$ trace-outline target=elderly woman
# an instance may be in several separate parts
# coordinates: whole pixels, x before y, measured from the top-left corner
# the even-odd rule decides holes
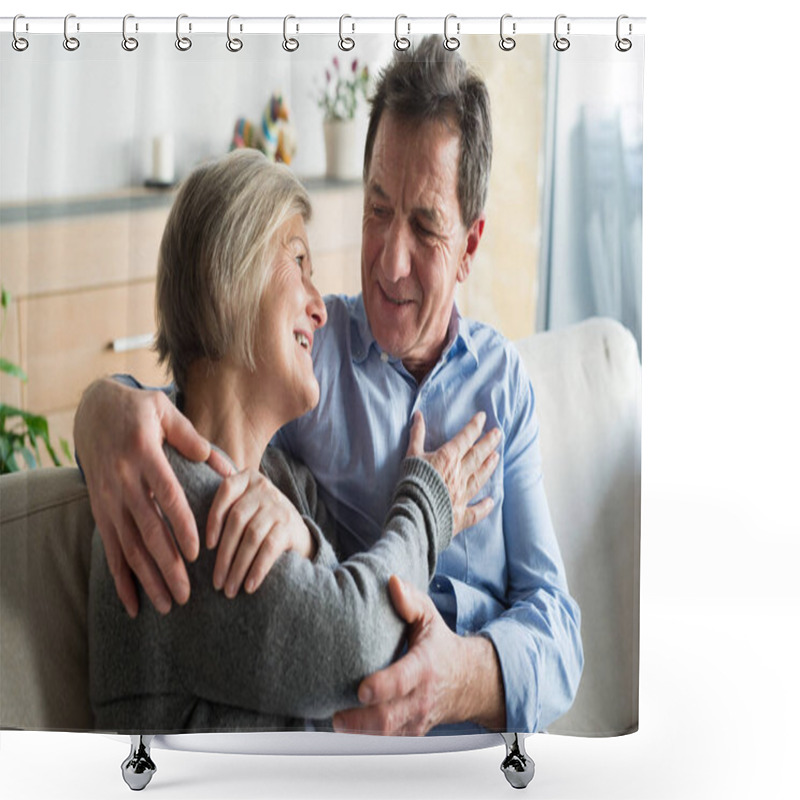
[[[169,447],[165,448],[202,532],[210,515],[228,514],[222,534],[190,565],[191,601],[163,617],[146,601],[136,619],[130,619],[119,601],[97,531],[93,543],[90,601],[90,687],[97,728],[141,732],[240,729],[295,729],[357,704],[356,689],[361,678],[389,663],[402,644],[404,626],[392,609],[386,586],[392,575],[424,589],[432,576],[438,553],[458,530],[466,505],[494,470],[496,437],[489,433],[476,442],[484,421],[478,416],[450,442],[432,454],[423,453],[424,423],[417,417],[382,537],[372,549],[338,564],[335,537],[308,470],[267,444],[282,425],[314,407],[320,398],[311,358],[315,331],[327,321],[325,307],[311,280],[311,261],[305,226],[311,212],[307,193],[288,169],[270,163],[257,151],[241,150],[194,170],[178,192],[162,240],[157,280],[158,352],[175,376],[175,401],[190,420],[238,470],[215,501],[222,479],[209,465],[189,462]],[[276,487],[298,511],[289,536],[276,545],[259,526],[259,508],[275,502]],[[247,589],[233,600],[225,596],[218,576],[230,574]],[[489,512],[490,502],[478,505],[479,518]]]

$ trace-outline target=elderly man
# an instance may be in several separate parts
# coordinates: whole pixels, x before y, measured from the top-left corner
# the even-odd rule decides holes
[[[380,78],[373,101],[365,153],[361,296],[327,298],[328,325],[315,336],[314,364],[321,390],[318,408],[280,431],[277,444],[307,464],[315,475],[348,554],[368,546],[379,534],[415,411],[424,413],[429,449],[451,438],[478,410],[487,413],[487,425],[503,430],[499,465],[484,492],[494,500],[494,511],[441,554],[429,598],[393,583],[390,587],[397,612],[410,626],[408,652],[388,668],[365,678],[358,691],[362,706],[336,715],[335,729],[396,734],[493,730],[530,732],[543,729],[570,707],[583,669],[579,609],[570,597],[543,487],[533,389],[513,346],[487,326],[460,318],[454,300],[457,284],[467,279],[482,236],[492,147],[488,92],[459,56],[431,37],[412,52],[398,54]],[[137,611],[132,569],[159,610],[188,600],[188,583],[182,559],[153,504],[154,497],[172,525],[184,556],[192,560],[200,546],[188,509],[160,451],[164,437],[191,459],[206,459],[209,448],[159,392],[132,391],[105,380],[88,389],[76,419],[76,444],[83,460],[94,511],[119,594],[131,614]],[[274,527],[283,523],[283,509],[275,511]]]

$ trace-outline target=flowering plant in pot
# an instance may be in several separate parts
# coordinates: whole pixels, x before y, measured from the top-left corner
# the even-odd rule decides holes
[[[358,59],[353,59],[349,66],[341,63],[338,57],[333,57],[332,64],[325,72],[325,83],[318,96],[318,105],[324,112],[324,127],[326,155],[326,175],[331,178],[352,179],[360,176],[362,152],[356,139],[355,115],[360,101],[366,99],[369,80],[369,71],[366,65],[359,68]]]

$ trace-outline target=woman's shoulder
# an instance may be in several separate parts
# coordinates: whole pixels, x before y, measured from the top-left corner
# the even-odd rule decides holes
[[[287,496],[302,513],[310,513],[316,505],[316,482],[310,470],[296,458],[277,447],[271,445],[265,450],[261,463],[261,470],[280,491]]]

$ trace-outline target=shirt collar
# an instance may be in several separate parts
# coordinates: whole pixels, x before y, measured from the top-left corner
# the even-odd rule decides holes
[[[362,295],[359,294],[353,307],[352,318],[354,325],[354,333],[351,352],[352,358],[355,363],[362,363],[367,357],[372,347],[380,357],[384,355],[372,332],[367,318]],[[461,315],[454,303],[448,330],[447,342],[440,362],[449,358],[462,348],[471,354],[477,366],[479,360],[478,353],[469,328],[469,324]],[[399,360],[388,356],[386,360],[393,362]]]

